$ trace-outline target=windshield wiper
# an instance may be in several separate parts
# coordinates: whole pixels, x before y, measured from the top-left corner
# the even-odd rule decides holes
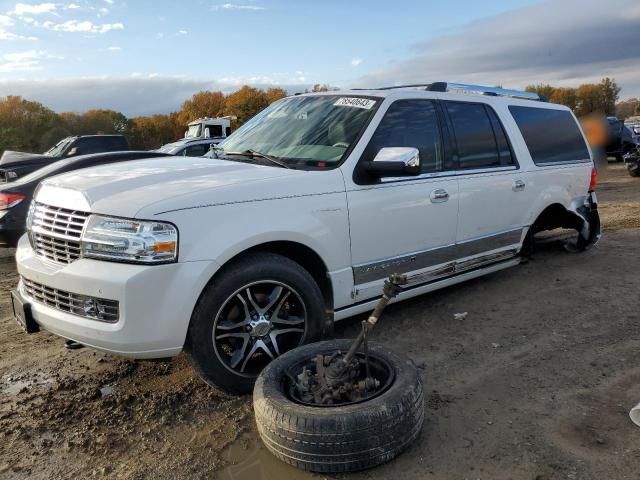
[[[290,169],[291,167],[283,161],[269,155],[250,149],[248,149],[243,152],[224,152],[224,155],[238,155],[247,156],[252,159],[255,158],[261,158],[266,160],[270,162],[283,168]]]

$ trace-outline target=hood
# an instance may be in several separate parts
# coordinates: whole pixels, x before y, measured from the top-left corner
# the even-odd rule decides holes
[[[303,195],[315,190],[323,193],[327,189],[334,190],[338,188],[333,181],[328,185],[307,185],[312,172],[215,159],[180,157],[159,158],[119,163],[75,171],[45,180],[38,194],[38,201],[66,208],[81,209],[79,205],[66,205],[64,199],[74,198],[93,212],[126,217],[149,217],[165,212],[202,206],[259,200],[294,194],[299,190]]]
[[[21,163],[32,160],[50,160],[53,158],[42,154],[38,154],[23,152],[12,151],[6,150],[0,158],[0,167],[6,168],[7,167],[19,163]]]

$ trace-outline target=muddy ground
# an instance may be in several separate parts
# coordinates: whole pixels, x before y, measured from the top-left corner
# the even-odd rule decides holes
[[[636,479],[640,471],[640,428],[632,424],[627,413],[640,399],[640,180],[629,177],[619,164],[610,166],[608,178],[597,188],[606,232],[598,248],[579,255],[566,254],[557,242],[544,244],[530,263],[390,307],[373,336],[410,356],[422,368],[427,396],[426,421],[419,440],[394,462],[370,471],[336,478],[369,479]],[[272,458],[257,441],[249,397],[233,397],[208,387],[197,378],[184,355],[168,363],[132,362],[89,350],[65,350],[62,340],[47,333],[26,336],[10,316],[9,292],[17,280],[11,251],[0,252],[0,479],[45,479],[74,478],[278,480],[320,478],[294,470]],[[356,319],[338,326],[338,335],[355,336],[358,324]],[[467,312],[465,320],[454,320],[453,313]]]

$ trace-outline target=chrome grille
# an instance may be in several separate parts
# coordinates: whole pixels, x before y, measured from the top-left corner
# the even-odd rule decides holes
[[[30,280],[21,276],[24,294],[35,301],[65,312],[94,320],[110,323],[114,323],[118,321],[119,317],[119,302],[116,300],[110,300],[77,294],[53,288],[44,285]]]
[[[29,224],[30,234],[32,245],[37,254],[55,262],[67,264],[72,262],[80,257],[80,239],[86,221],[90,213],[51,206],[38,203],[34,203]]]

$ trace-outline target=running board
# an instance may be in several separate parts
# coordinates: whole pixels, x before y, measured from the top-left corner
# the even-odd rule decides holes
[[[483,268],[480,268],[418,286],[403,291],[389,303],[394,303],[446,287],[454,285],[475,278],[508,268],[516,266],[521,262],[521,258],[517,257],[509,260],[493,264]],[[334,311],[334,321],[339,321],[362,313],[371,311],[375,306],[379,299],[376,298],[365,302],[338,310]]]

